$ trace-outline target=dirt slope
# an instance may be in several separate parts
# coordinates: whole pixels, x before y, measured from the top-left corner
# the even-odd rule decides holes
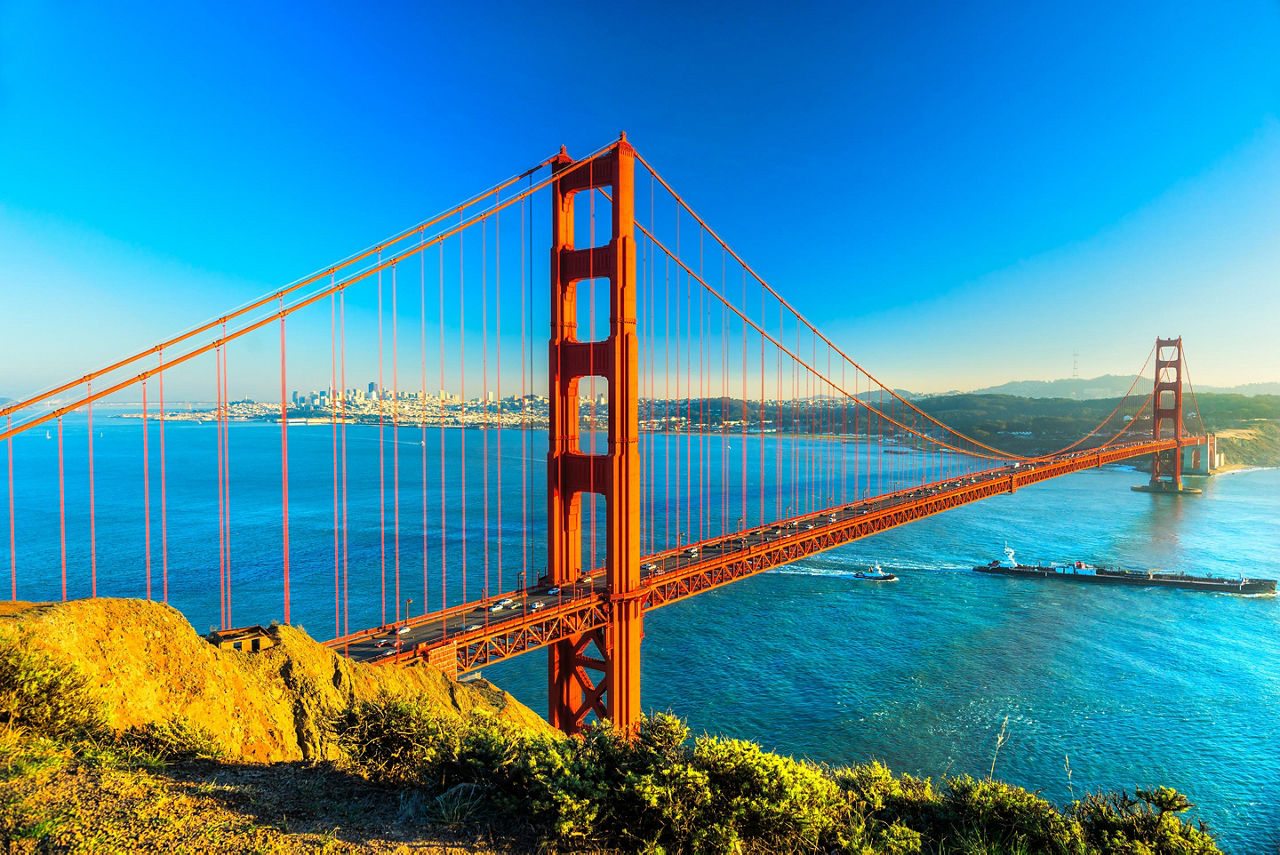
[[[47,604],[7,604],[0,612],[0,634],[14,634],[58,660],[74,661],[105,707],[109,725],[118,731],[137,725],[178,719],[206,730],[222,747],[228,760],[272,761],[332,759],[335,755],[326,743],[326,719],[355,700],[371,699],[385,692],[457,713],[486,713],[534,728],[548,728],[541,718],[508,694],[482,681],[463,685],[427,666],[407,668],[375,667],[346,660],[292,627],[271,628],[279,645],[257,653],[218,650],[197,633],[178,611],[164,604],[128,599],[103,598]]]

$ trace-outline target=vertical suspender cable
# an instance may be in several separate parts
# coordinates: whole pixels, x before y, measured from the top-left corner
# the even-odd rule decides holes
[[[8,503],[11,582],[11,599],[16,601],[16,537],[14,495],[13,458],[13,439],[11,433],[7,440],[8,472]],[[12,430],[12,415],[6,415],[6,430]]]
[[[466,452],[466,430],[461,430],[460,435],[460,451],[458,459],[460,463],[461,521],[460,533],[461,541],[461,583],[462,601],[467,602],[467,523]],[[466,410],[465,385],[465,289],[464,244],[465,232],[459,234],[459,357],[459,376],[461,407],[464,422]]]
[[[392,265],[392,434],[393,456],[393,498],[394,504],[393,521],[395,614],[396,621],[400,621],[400,545],[399,436],[399,420],[400,398],[398,382],[398,337],[397,266]]]
[[[282,501],[282,558],[283,580],[283,622],[290,625],[290,566],[289,533],[288,417],[286,390],[287,385],[286,364],[286,333],[283,296],[280,300],[281,315],[280,322],[280,353],[281,359],[280,380],[281,432],[281,479]]]
[[[63,418],[58,417],[58,465],[59,487],[59,510],[60,532],[62,601],[67,601],[66,561],[66,530],[65,497],[64,459],[63,440]]]
[[[149,602],[152,598],[151,587],[151,524],[150,499],[149,455],[147,381],[143,380],[141,384],[142,403],[143,485],[144,535],[145,597]]]
[[[331,396],[330,402],[333,527],[335,637],[342,636],[340,601],[340,569],[338,463],[337,448],[337,418],[338,408],[344,405],[347,390],[338,388],[337,375],[337,297],[330,293],[331,321]]]
[[[842,411],[840,449],[840,504],[847,504],[847,459],[848,437],[848,399],[846,394],[841,401]],[[847,389],[846,371],[847,361],[841,361],[841,389]]]
[[[379,472],[379,529],[380,561],[380,591],[381,625],[386,625],[386,540],[385,477],[385,404],[383,362],[384,356],[381,251],[378,255],[379,270],[377,276],[377,324],[378,372],[376,396],[378,414]]]
[[[526,269],[526,216],[527,200],[522,200],[520,205],[521,219],[520,269],[521,331],[521,520],[521,595],[527,587],[528,557],[528,438],[529,427],[527,412],[527,396],[526,375],[528,366],[526,360],[526,314],[529,301],[526,300],[526,288],[528,284],[525,273]]]
[[[747,468],[746,464],[747,446],[746,440],[747,436],[746,423],[747,383],[747,326],[744,319],[741,323],[742,331],[741,335],[742,353],[741,369],[742,379],[742,393],[739,410],[739,418],[741,430],[740,467],[741,489],[741,521],[740,528],[747,528]],[[746,310],[746,279],[744,270],[743,275],[743,309]],[[722,251],[722,264],[724,263]]]
[[[87,406],[88,425],[89,487],[90,554],[91,576],[91,597],[97,597],[96,580],[96,510],[94,452],[93,404],[91,400]],[[92,391],[92,381],[86,381],[86,394],[91,395]]]
[[[657,437],[654,425],[654,419],[656,408],[656,347],[657,329],[656,306],[656,260],[653,256],[653,248],[651,246],[649,268],[649,343],[648,347],[649,367],[649,454],[648,458],[650,499],[649,548],[650,553],[658,551],[656,525],[656,453]],[[655,220],[655,198],[653,177],[650,172],[651,205],[649,221],[651,230],[656,227]]]
[[[729,315],[727,305],[722,304],[722,312],[720,322],[720,384],[721,388],[720,449],[720,469],[718,485],[720,497],[719,508],[720,536],[726,535],[728,529],[730,492],[728,460],[728,411],[729,407],[728,362]],[[712,446],[706,426],[700,432],[700,471],[704,473],[699,482],[707,509],[706,514],[708,521],[705,537],[711,535],[710,507],[711,473],[708,451]],[[705,228],[699,232],[699,275],[705,279],[704,266],[704,248]],[[713,387],[712,368],[708,356],[706,389],[700,397],[705,401]],[[703,305],[699,313],[705,315],[706,287],[699,288],[700,300]],[[720,293],[726,293],[725,270],[722,262]],[[700,420],[705,426],[710,421],[705,415]]]
[[[705,350],[708,331],[705,288],[698,288],[699,304],[697,315],[699,319],[699,328],[697,336],[699,347],[698,397],[699,417],[697,436],[699,464],[698,471],[699,540],[705,540],[711,535],[710,474],[707,451],[707,418],[704,406],[712,390],[710,356]],[[690,298],[690,327],[692,327],[692,298]],[[693,478],[689,478],[689,490],[693,492]],[[723,387],[722,383],[721,409],[724,409]],[[692,294],[693,284],[691,280],[688,284]],[[722,447],[721,462],[722,467],[724,455]],[[692,354],[690,354],[690,367],[692,367]],[[690,404],[690,423],[692,418]],[[690,531],[690,540],[694,540]]]
[[[447,534],[446,469],[444,407],[445,399],[444,338],[443,333],[445,316],[444,311],[444,244],[442,240],[439,251],[439,284],[438,288],[439,316],[438,333],[440,381],[439,423],[440,455],[440,504],[441,606],[442,610],[447,609]],[[447,637],[447,621],[444,628]]]
[[[501,319],[501,277],[500,213],[495,213],[495,337],[496,341],[495,354],[495,397],[497,402],[498,428],[496,435],[496,452],[497,466],[495,471],[496,481],[496,517],[498,521],[497,554],[497,585],[499,590],[503,590],[502,567],[503,540],[502,533],[502,428],[501,362],[502,342]]]
[[[342,585],[343,635],[349,635],[349,552],[347,442],[347,400],[345,376],[345,288],[339,292],[338,316],[339,330],[339,377],[342,388],[340,442],[341,446],[342,562]]]
[[[482,540],[483,583],[482,596],[487,599],[489,591],[489,548],[490,534],[488,478],[489,472],[489,403],[487,361],[488,352],[487,233],[487,219],[481,220],[481,351],[482,367],[481,390],[482,424],[482,510],[484,536]]]
[[[419,250],[420,266],[420,338],[421,378],[419,406],[421,470],[420,474],[422,521],[422,569],[423,579],[422,612],[425,616],[429,610],[428,553],[427,492],[427,473],[426,454],[427,424],[426,357],[426,329],[425,318],[426,314],[425,279],[425,246]],[[425,234],[421,243],[425,244]]]
[[[670,472],[671,468],[671,434],[670,403],[671,399],[670,380],[670,308],[671,304],[670,289],[670,261],[668,257],[665,262],[664,283],[664,435],[663,443],[664,475],[664,547],[669,548],[671,544],[671,502],[670,498],[671,486]]]
[[[877,419],[877,439],[878,443],[877,458],[878,471],[877,476],[877,495],[882,495],[886,492],[884,484],[884,420],[883,416],[884,402],[883,387],[879,387],[879,413]]]
[[[167,520],[167,456],[165,440],[165,418],[164,373],[162,369],[158,376],[159,408],[160,462],[161,518],[162,594],[162,601],[168,603]],[[163,366],[163,349],[158,354],[159,360]],[[92,427],[90,422],[90,432],[92,436]]]
[[[688,391],[686,421],[692,428],[692,403],[693,377],[692,370],[693,366],[692,353],[693,281],[691,277],[686,277],[686,329],[688,334],[686,338],[686,386]],[[694,437],[691,431],[686,431],[686,488],[685,498],[689,540],[693,541],[692,510],[693,487],[692,468],[693,446]],[[705,396],[701,376],[699,382],[699,393]],[[703,461],[699,460],[699,470],[701,471]]]
[[[229,350],[224,347],[223,362],[222,389],[224,430],[223,435],[224,446],[225,514],[227,565],[226,583],[227,589],[227,628],[231,628],[233,620],[231,610],[232,573],[231,506],[230,487],[231,483],[229,406]],[[225,338],[225,324],[223,332]]]
[[[759,477],[759,519],[762,526],[767,519],[765,512],[765,444],[765,382],[766,378],[765,353],[765,338],[760,334],[760,391],[758,415]],[[761,313],[761,323],[765,323],[765,309],[762,298]]]
[[[225,482],[223,477],[222,402],[222,363],[224,346],[220,345],[215,351],[216,357],[215,391],[216,403],[217,476],[218,486],[218,516],[220,571],[219,584],[220,606],[220,629],[226,629],[226,548],[224,518],[225,495],[223,491]]]
[[[675,294],[676,316],[675,377],[675,398],[676,414],[675,429],[680,430],[680,337],[680,312],[681,302],[680,287],[681,271],[677,267]],[[678,432],[673,438],[675,442],[675,531],[677,548],[681,545],[682,534],[680,513],[682,504],[681,483],[681,437]],[[679,209],[677,204],[676,215],[676,257],[680,257],[680,246]]]

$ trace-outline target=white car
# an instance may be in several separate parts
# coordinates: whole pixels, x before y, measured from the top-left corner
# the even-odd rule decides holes
[[[646,563],[641,565],[641,570],[645,572],[649,572],[653,571],[657,569],[657,565],[654,563]]]
[[[530,605],[530,609],[534,611],[540,610],[544,608],[544,603],[541,601],[535,601]]]
[[[482,627],[478,624],[474,624],[467,627],[465,631],[469,632],[478,630]]]
[[[804,529],[806,530],[810,530],[814,528],[814,524],[812,523],[805,523],[804,525]]]
[[[500,603],[499,603],[489,607],[488,611],[492,613],[501,611],[505,607]]]
[[[699,547],[691,547],[685,550],[685,554],[691,557],[697,556],[699,553]]]
[[[411,628],[408,626],[404,626],[395,631],[397,635],[401,635],[405,634],[409,632]]]
[[[511,598],[503,598],[499,603],[500,605],[505,606],[510,606],[516,601]]]

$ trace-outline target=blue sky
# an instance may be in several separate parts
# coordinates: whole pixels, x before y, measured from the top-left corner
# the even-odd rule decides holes
[[[1156,335],[1183,334],[1197,383],[1222,385],[1280,378],[1280,6],[1272,2],[1049,4],[561,4],[554,9],[518,4],[160,4],[7,1],[0,9],[0,395],[17,396],[96,366],[313,271],[539,161],[562,143],[582,154],[621,131],[763,275],[871,371],[896,386],[930,392],[1070,374],[1075,349],[1083,376],[1135,371]]]

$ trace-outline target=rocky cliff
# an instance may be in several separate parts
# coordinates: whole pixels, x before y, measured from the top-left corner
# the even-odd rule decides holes
[[[117,732],[154,723],[175,721],[205,731],[219,746],[228,760],[265,761],[330,759],[335,756],[327,738],[327,721],[352,703],[388,695],[460,715],[478,712],[540,730],[549,729],[543,720],[508,694],[483,681],[461,684],[430,667],[377,667],[348,661],[294,628],[282,625],[269,630],[277,645],[258,652],[219,650],[199,635],[176,609],[164,604],[128,599],[103,598],[46,604],[6,603],[0,608],[0,636],[16,637],[21,643],[58,661],[72,663],[87,679],[91,692],[101,704],[109,727]]]

